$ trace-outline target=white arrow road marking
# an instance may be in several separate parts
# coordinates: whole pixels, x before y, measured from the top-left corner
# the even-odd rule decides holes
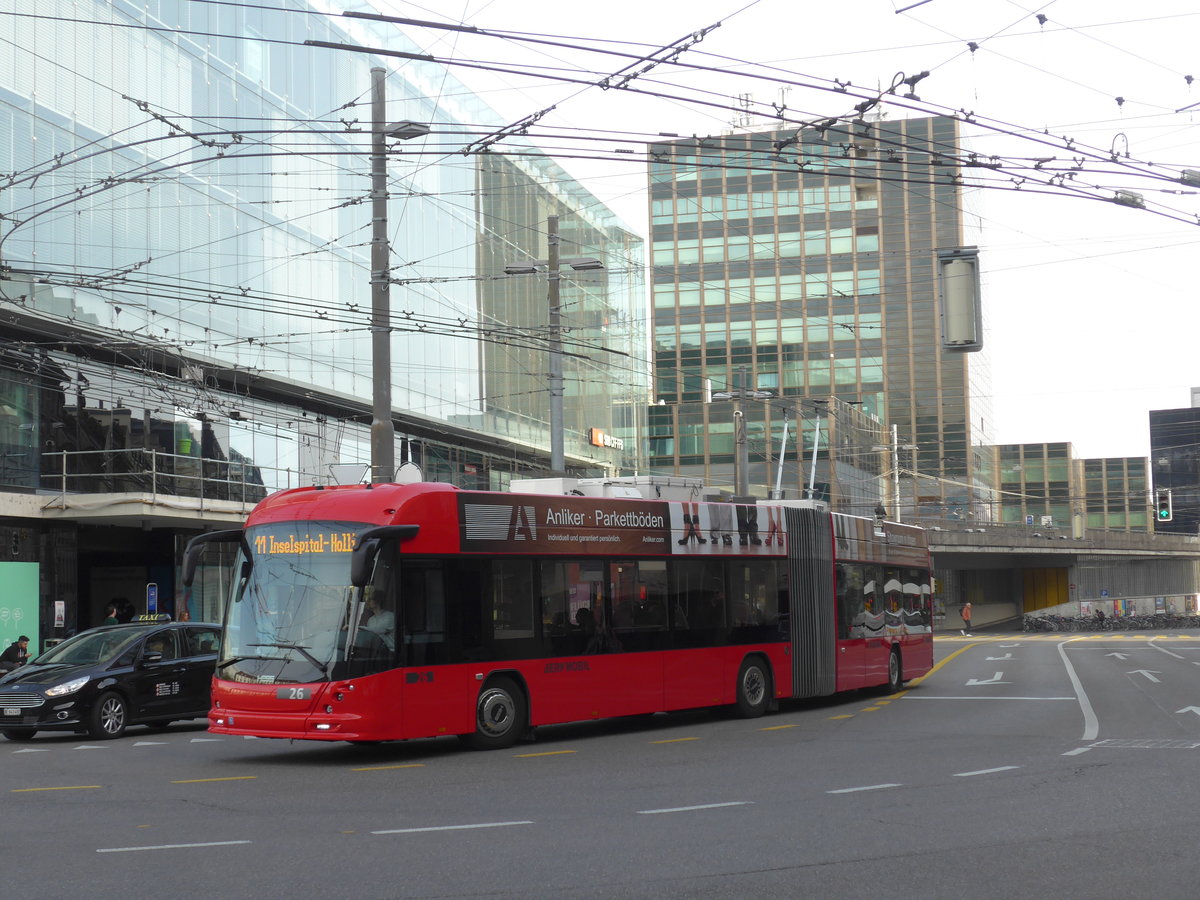
[[[992,679],[970,679],[966,682],[966,686],[972,686],[990,684],[996,684],[1009,683],[1001,681],[1004,672],[996,672]]]
[[[988,657],[984,659],[987,661],[1001,661],[1014,659],[1011,653],[1007,653],[1003,656],[997,657]]]
[[[1200,716],[1200,707],[1190,706],[1177,710],[1177,714],[1192,712]]]
[[[1146,670],[1135,670],[1127,673],[1128,674],[1142,674],[1150,681],[1156,683],[1161,683],[1159,678],[1153,677],[1157,674],[1161,674],[1161,672],[1153,672]]]
[[[1105,655],[1107,656],[1114,657],[1119,660],[1123,660],[1128,658],[1128,654],[1116,652],[1112,652]]]

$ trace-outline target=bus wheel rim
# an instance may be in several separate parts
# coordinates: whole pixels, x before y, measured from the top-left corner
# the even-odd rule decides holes
[[[482,694],[479,701],[478,724],[481,731],[490,736],[496,737],[504,735],[512,729],[515,720],[513,699],[504,691],[493,687]]]
[[[765,693],[765,679],[760,668],[756,666],[750,666],[746,671],[743,681],[743,689],[745,697],[750,704],[755,705],[761,703]]]

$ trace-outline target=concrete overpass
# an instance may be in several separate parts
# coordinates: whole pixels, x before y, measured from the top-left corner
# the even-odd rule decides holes
[[[1093,531],[1077,539],[1056,530],[1028,526],[952,523],[926,525],[938,584],[937,596],[945,612],[944,626],[958,628],[957,610],[963,601],[971,599],[975,622],[980,625],[1029,613],[1076,615],[1086,608],[1146,614],[1165,609],[1177,612],[1195,611],[1200,587],[1200,537],[1175,535]]]

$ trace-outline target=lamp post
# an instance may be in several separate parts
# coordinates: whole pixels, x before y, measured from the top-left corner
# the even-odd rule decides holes
[[[386,137],[408,140],[430,133],[429,125],[408,121],[385,124],[385,68],[376,67],[371,69],[372,81],[371,204],[372,214],[371,263],[370,283],[372,300],[370,326],[372,338],[372,419],[370,433],[372,483],[385,483],[393,480],[395,468],[390,341],[390,248],[388,239],[387,210]]]
[[[774,398],[774,392],[747,389],[746,384],[749,370],[747,366],[739,366],[734,378],[734,390],[711,393],[709,400],[732,400],[734,404],[733,413],[735,445],[735,492],[738,497],[747,497],[749,493],[749,464],[744,415],[741,405],[741,400],[756,399],[764,400]]]
[[[549,330],[548,347],[548,368],[550,399],[550,469],[557,474],[565,474],[564,421],[564,387],[561,334],[561,263],[579,271],[604,269],[603,263],[598,259],[587,257],[560,259],[559,216],[550,214],[547,218],[548,259],[509,264],[504,267],[505,274],[529,274],[545,269],[548,279]]]
[[[917,444],[899,444],[898,435],[898,426],[894,423],[891,428],[892,441],[890,447],[878,445],[871,447],[875,451],[885,452],[890,450],[893,481],[893,497],[895,521],[901,523],[899,473],[899,449],[914,450],[919,449]],[[914,477],[913,491],[914,511],[916,507],[916,482]]]

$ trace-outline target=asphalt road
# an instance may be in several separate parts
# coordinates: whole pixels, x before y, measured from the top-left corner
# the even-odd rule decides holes
[[[45,734],[26,744],[0,741],[0,794],[5,802],[0,872],[21,898],[205,896],[219,898],[666,897],[1193,898],[1200,873],[1194,767],[1200,759],[1200,634],[939,637],[935,672],[896,695],[851,694],[827,701],[794,703],[763,719],[741,720],[715,710],[541,729],[537,741],[494,753],[467,752],[453,739],[357,747],[344,744],[286,743],[208,735],[200,724],[157,731],[134,727],[118,742]]]

